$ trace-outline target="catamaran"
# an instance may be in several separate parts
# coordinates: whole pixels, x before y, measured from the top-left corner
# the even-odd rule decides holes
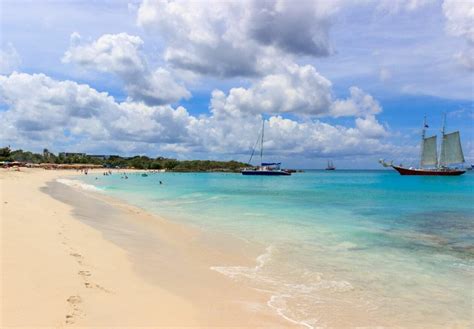
[[[397,166],[392,163],[388,164],[384,160],[380,160],[381,164],[386,167],[392,167],[402,175],[416,175],[439,176],[457,176],[465,173],[464,169],[448,167],[451,165],[461,164],[465,162],[461,144],[460,135],[459,131],[455,131],[450,133],[445,133],[446,117],[445,115],[443,121],[441,146],[439,158],[437,152],[437,135],[426,137],[426,128],[428,128],[425,117],[422,131],[421,146],[420,167],[416,168],[410,167],[408,168],[401,165]]]
[[[251,163],[257,145],[260,141],[260,166],[245,169],[241,171],[242,175],[252,175],[273,176],[287,176],[291,175],[291,172],[281,169],[281,162],[275,163],[263,162],[263,153],[264,131],[264,120],[262,120],[262,126],[261,133],[256,142],[249,160],[248,163]]]

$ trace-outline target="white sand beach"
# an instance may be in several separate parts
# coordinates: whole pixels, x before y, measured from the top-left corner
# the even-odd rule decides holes
[[[204,239],[199,231],[162,219],[120,202],[88,194],[62,184],[52,183],[56,178],[77,175],[76,171],[52,171],[22,168],[20,172],[2,169],[0,173],[1,225],[1,328],[76,327],[91,328],[142,327],[285,327],[293,325],[280,317],[265,304],[269,297],[264,293],[240,286],[208,268],[213,264],[240,263],[250,266],[254,261],[251,248],[246,252],[241,251],[232,243],[220,243],[220,250],[213,247],[212,239]],[[61,196],[63,203],[49,195]]]

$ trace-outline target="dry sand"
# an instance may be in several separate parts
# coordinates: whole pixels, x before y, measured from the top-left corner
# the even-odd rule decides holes
[[[271,328],[292,326],[266,306],[269,295],[240,285],[208,269],[211,265],[240,263],[250,267],[259,248],[243,245],[226,237],[212,237],[196,230],[149,214],[142,210],[96,194],[86,193],[55,182],[55,178],[78,174],[70,171],[52,171],[22,168],[20,173],[0,168],[1,264],[1,303],[0,324],[2,328],[17,327],[83,327],[87,328],[148,327],[266,327]]]

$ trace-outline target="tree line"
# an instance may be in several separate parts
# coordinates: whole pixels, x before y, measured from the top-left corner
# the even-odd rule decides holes
[[[113,156],[106,158],[101,158],[88,155],[80,155],[76,154],[70,155],[59,154],[57,155],[44,149],[42,154],[20,150],[12,150],[8,147],[0,148],[0,161],[14,161],[32,163],[36,164],[43,163],[66,164],[92,164],[101,165],[108,168],[131,168],[140,169],[159,170],[164,169],[169,171],[184,172],[201,172],[210,171],[237,172],[250,165],[241,162],[233,161],[192,160],[180,160],[162,157],[151,158],[147,156],[135,156],[131,157]]]

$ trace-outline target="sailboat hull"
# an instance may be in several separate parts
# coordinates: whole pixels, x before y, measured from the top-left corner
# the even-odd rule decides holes
[[[391,166],[398,172],[402,175],[406,175],[427,176],[457,176],[461,175],[465,173],[465,170],[455,169],[422,169],[416,168],[414,169],[410,168],[406,168],[399,166],[393,166],[395,165]]]

